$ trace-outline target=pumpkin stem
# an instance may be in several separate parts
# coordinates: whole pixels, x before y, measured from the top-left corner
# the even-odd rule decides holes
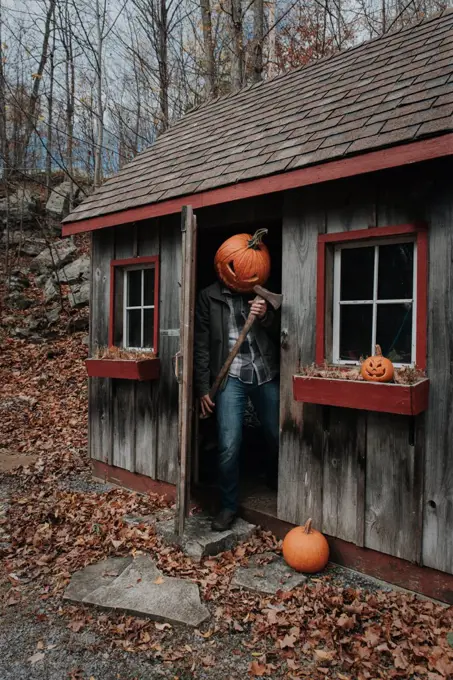
[[[376,356],[382,356],[382,350],[380,345],[376,345],[375,352],[376,350]]]
[[[311,532],[312,522],[312,518],[309,518],[305,524],[304,527],[304,531],[307,535],[308,534]]]
[[[262,240],[263,236],[267,234],[269,229],[263,228],[257,230],[253,236],[248,242],[248,248],[251,248],[255,250],[258,250]]]

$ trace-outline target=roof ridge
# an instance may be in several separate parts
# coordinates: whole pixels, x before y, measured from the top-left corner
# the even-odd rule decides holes
[[[237,90],[205,101],[190,109],[169,128],[170,129],[177,125],[181,120],[187,120],[187,117],[199,111],[222,102],[243,94],[254,88],[264,87],[282,78],[291,76],[302,71],[308,71],[331,60],[340,59],[356,50],[367,48],[378,41],[385,40],[394,36],[400,33],[402,34],[411,31],[418,27],[440,19],[444,16],[449,14],[453,14],[453,7],[447,7],[432,15],[423,17],[422,19],[414,21],[404,27],[397,27],[391,31],[392,25],[387,32],[348,48],[320,58],[314,61],[278,74],[272,77],[256,83],[249,84]]]

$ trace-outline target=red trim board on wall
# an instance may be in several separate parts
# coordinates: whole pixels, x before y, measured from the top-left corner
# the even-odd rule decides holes
[[[110,289],[109,312],[108,339],[108,343],[109,347],[114,346],[115,310],[115,269],[138,265],[154,265],[155,273],[154,302],[154,352],[157,356],[159,347],[159,256],[139,256],[141,257],[112,260],[110,264]]]
[[[412,234],[416,236],[417,250],[417,300],[416,323],[416,367],[424,371],[426,367],[427,341],[427,306],[428,250],[428,228],[425,223],[402,224],[390,226],[324,234],[318,235],[317,270],[316,337],[315,360],[317,365],[322,365],[326,360],[325,347],[326,281],[326,246],[340,243],[385,238]]]
[[[196,209],[320,183],[424,161],[446,156],[453,155],[453,133],[429,139],[409,143],[360,155],[247,181],[215,189],[126,210],[63,224],[63,236],[95,230],[171,214],[179,213],[184,205],[189,205]]]

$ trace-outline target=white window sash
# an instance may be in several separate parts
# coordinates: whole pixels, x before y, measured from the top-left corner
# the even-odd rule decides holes
[[[144,271],[149,269],[153,270],[155,276],[155,266],[132,265],[128,267],[124,268],[123,277],[123,289],[124,293],[123,302],[123,323],[122,346],[126,349],[154,352],[154,347],[144,347],[144,312],[149,309],[154,310],[156,305],[144,305]],[[128,282],[129,280],[128,273],[135,270],[141,270],[141,286],[140,305],[131,306],[127,304],[128,298]],[[128,312],[134,310],[140,310],[140,347],[130,346],[128,316]],[[154,342],[154,338],[151,340]]]
[[[357,241],[337,245],[334,250],[333,303],[333,334],[332,359],[334,364],[341,365],[360,365],[360,361],[340,359],[340,316],[341,306],[367,304],[373,306],[372,318],[371,341],[370,355],[375,353],[377,329],[377,313],[378,305],[393,304],[412,304],[412,310],[411,363],[394,362],[395,367],[415,365],[416,357],[416,323],[417,301],[416,296],[417,290],[416,286],[417,280],[417,244],[415,239],[410,238],[388,239],[377,239],[361,242]],[[404,243],[413,243],[413,297],[409,299],[377,299],[378,284],[379,246],[388,245],[398,245]],[[361,300],[340,300],[341,274],[341,251],[347,248],[374,247],[373,299]]]

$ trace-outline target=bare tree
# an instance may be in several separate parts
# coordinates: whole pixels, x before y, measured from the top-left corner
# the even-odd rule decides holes
[[[264,30],[264,0],[254,0],[253,7],[253,57],[253,82],[260,82],[263,77],[263,52]]]
[[[242,0],[230,0],[229,6],[231,41],[231,86],[233,91],[240,89],[244,84],[244,61],[243,38],[243,19]]]
[[[217,96],[217,88],[215,62],[214,46],[212,32],[212,20],[210,0],[200,0],[200,7],[202,19],[203,43],[205,68],[206,86],[206,92],[207,96]]]

